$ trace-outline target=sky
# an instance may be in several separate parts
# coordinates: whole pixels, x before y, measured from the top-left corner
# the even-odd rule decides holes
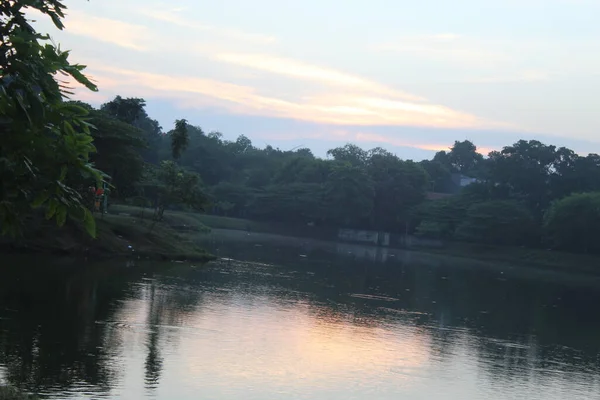
[[[600,115],[596,98],[600,90],[600,0],[344,0],[223,0],[211,2],[192,0],[150,1],[144,0],[67,0],[68,12],[65,31],[57,31],[50,22],[35,14],[37,30],[49,33],[62,49],[71,49],[71,61],[87,65],[87,74],[100,86],[97,94],[78,88],[76,97],[97,106],[117,95],[145,98],[148,113],[168,131],[180,117],[208,131],[221,131],[230,140],[244,133],[259,147],[269,144],[287,150],[299,146],[311,148],[316,155],[325,155],[327,149],[351,142],[365,148],[384,147],[407,159],[431,158],[435,151],[449,148],[455,140],[472,140],[483,154],[522,139],[536,139],[548,144],[568,147],[581,154],[600,153]]]

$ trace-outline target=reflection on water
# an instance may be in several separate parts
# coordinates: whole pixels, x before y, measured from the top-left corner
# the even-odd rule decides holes
[[[19,257],[4,264],[0,276],[0,382],[7,382],[48,398],[211,399],[585,399],[600,397],[600,328],[595,309],[600,299],[600,285],[590,277],[564,276],[436,257],[360,246],[302,241],[289,242],[260,235],[230,242],[216,235],[207,244],[224,259],[203,268],[178,263],[131,265],[116,261],[89,266]]]

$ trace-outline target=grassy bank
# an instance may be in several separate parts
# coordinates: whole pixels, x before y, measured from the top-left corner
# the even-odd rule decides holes
[[[247,231],[257,233],[269,233],[287,236],[304,237],[327,240],[331,240],[335,238],[337,234],[337,230],[298,225],[292,226],[283,223],[256,221],[239,218],[234,218],[189,212],[173,211],[166,211],[164,215],[164,222],[170,226],[178,230],[183,229],[195,228],[201,230],[205,228],[237,230]],[[114,214],[135,216],[140,218],[143,214],[145,218],[151,217],[151,210],[133,206],[121,205],[111,205],[110,212]]]
[[[36,399],[36,397],[29,395],[23,393],[11,387],[4,386],[0,386],[0,400],[31,400]]]
[[[596,256],[518,247],[508,247],[455,242],[448,242],[442,248],[424,247],[412,247],[407,250],[426,253],[452,256],[491,262],[530,266],[562,270],[570,270],[582,272],[600,272],[600,258]],[[166,211],[164,221],[167,225],[181,230],[190,229],[202,230],[207,228],[235,230],[274,234],[289,236],[328,240],[335,240],[337,231],[333,230],[327,230],[311,227],[292,227],[280,224],[202,214],[173,211]],[[120,214],[120,216],[140,217],[143,212],[141,208],[129,206],[115,205],[111,207],[111,212]],[[150,210],[145,210],[147,218],[150,214]]]
[[[122,256],[166,260],[208,261],[215,258],[194,243],[194,236],[198,234],[198,229],[179,230],[164,222],[156,223],[152,221],[129,215],[104,215],[103,217],[97,216],[97,237],[93,240],[76,222],[70,221],[63,227],[59,229],[56,225],[41,218],[34,218],[26,223],[23,236],[18,238],[1,238],[0,244],[5,249],[21,252],[40,252],[67,255],[79,255],[96,258],[118,257]]]
[[[427,248],[419,247],[411,248],[410,250],[434,254],[445,255],[491,262],[544,268],[565,271],[572,271],[590,273],[600,273],[600,258],[592,255],[577,254],[539,249],[516,247],[509,247],[456,242],[450,242],[439,248]]]

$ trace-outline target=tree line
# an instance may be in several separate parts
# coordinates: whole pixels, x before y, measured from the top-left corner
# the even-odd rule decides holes
[[[138,205],[157,206],[156,171],[163,171],[167,164],[184,176],[195,176],[195,187],[207,211],[219,215],[285,223],[293,225],[306,224],[325,227],[354,228],[421,235],[425,237],[492,244],[545,247],[584,252],[600,252],[596,239],[600,237],[600,156],[593,154],[582,156],[567,148],[547,145],[535,140],[522,140],[484,157],[470,141],[456,141],[448,151],[439,151],[432,159],[418,162],[403,160],[383,148],[365,150],[351,143],[329,150],[325,159],[314,156],[310,149],[281,150],[270,146],[258,148],[243,134],[235,140],[225,140],[220,132],[208,132],[183,120],[178,121],[179,127],[164,133],[158,123],[147,116],[142,99],[117,97],[96,110],[87,105],[94,125],[105,126],[93,119],[99,117],[129,125],[133,136],[121,135],[111,136],[114,131],[97,129],[91,132],[99,151],[91,156],[97,166],[110,171],[116,189],[115,196]],[[181,196],[174,196],[171,206],[194,205],[194,201],[183,201]],[[182,144],[183,149],[175,150],[176,143]],[[177,129],[183,133],[175,140]]]
[[[95,232],[90,185],[111,182],[111,198],[153,208],[158,221],[166,209],[176,207],[203,210],[220,215],[315,226],[357,228],[420,235],[426,237],[484,243],[553,248],[581,252],[600,252],[600,155],[579,156],[570,149],[523,140],[483,157],[471,141],[458,141],[447,151],[439,151],[432,159],[419,162],[403,160],[383,148],[365,150],[351,143],[328,151],[326,159],[315,157],[309,149],[283,150],[269,146],[258,148],[243,134],[232,142],[218,132],[207,132],[181,118],[168,132],[146,113],[144,99],[117,97],[98,108],[71,99],[71,89],[57,77],[65,74],[95,92],[96,86],[83,75],[84,66],[69,63],[69,53],[60,50],[44,35],[37,33],[25,17],[26,8],[34,8],[50,17],[61,30],[65,6],[57,0],[1,2],[0,6],[2,43],[0,101],[0,219],[2,232],[16,234],[37,207],[61,226],[71,217],[81,220],[90,234]]]

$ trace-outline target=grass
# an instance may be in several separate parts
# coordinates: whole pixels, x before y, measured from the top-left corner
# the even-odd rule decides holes
[[[197,213],[192,212],[172,211],[166,211],[164,215],[164,222],[170,226],[177,229],[193,229],[201,231],[205,229],[223,229],[248,231],[256,233],[267,233],[284,235],[289,236],[306,237],[330,240],[334,239],[337,235],[337,229],[326,229],[304,226],[273,222],[266,222]],[[144,214],[147,218],[151,216],[151,210],[147,209],[143,210],[139,207],[124,205],[112,205],[110,208],[111,213],[123,214],[139,217]]]
[[[265,233],[272,232],[273,228],[270,224],[238,218],[233,218],[196,213],[192,212],[170,211],[166,211],[162,220],[170,226],[180,229],[185,229],[189,227],[196,227],[197,230],[203,230],[212,228],[217,229],[246,230]],[[151,217],[151,210],[133,206],[123,205],[114,205],[110,207],[111,213],[122,215],[129,215],[139,217],[143,215],[147,218]]]
[[[157,223],[129,215],[106,215],[96,218],[97,235],[95,239],[88,236],[77,222],[70,221],[63,227],[59,229],[55,224],[37,216],[28,221],[23,236],[16,239],[1,238],[0,244],[5,248],[23,252],[38,252],[68,255],[82,255],[95,258],[101,258],[121,256],[130,256],[164,260],[210,261],[214,257],[195,244],[194,236],[198,233],[193,230],[180,231],[163,222]]]
[[[195,232],[193,230],[187,231],[181,231],[174,229],[165,223],[154,223],[148,220],[143,220],[134,216],[106,215],[101,219],[97,221],[97,239],[88,243],[98,243],[95,247],[96,252],[100,251],[107,254],[125,255],[132,254],[150,258],[207,261],[214,258],[194,243]]]
[[[457,242],[447,242],[442,248],[420,247],[412,247],[407,250],[426,253],[452,256],[494,262],[522,265],[561,270],[570,270],[582,272],[595,272],[599,271],[600,258],[591,255],[575,254],[539,249],[486,245]],[[166,211],[164,217],[164,222],[174,228],[188,228],[194,230],[202,230],[207,228],[249,231],[256,233],[265,233],[328,240],[337,240],[337,230],[327,230],[309,227],[288,226],[281,224],[256,221],[195,213],[174,211]],[[141,216],[142,209],[137,207],[121,205],[112,205],[111,212],[128,214],[132,216]],[[150,211],[146,209],[146,215],[150,215]]]
[[[580,272],[590,272],[597,273],[599,270],[600,258],[596,256],[591,255],[567,253],[564,252],[520,247],[511,247],[455,242],[450,242],[441,248],[422,248],[416,247],[412,250],[429,253],[444,255],[448,255],[479,260],[531,266],[559,270],[570,270]]]
[[[14,388],[6,386],[0,386],[0,400],[33,400],[37,398],[30,395],[25,394]]]

